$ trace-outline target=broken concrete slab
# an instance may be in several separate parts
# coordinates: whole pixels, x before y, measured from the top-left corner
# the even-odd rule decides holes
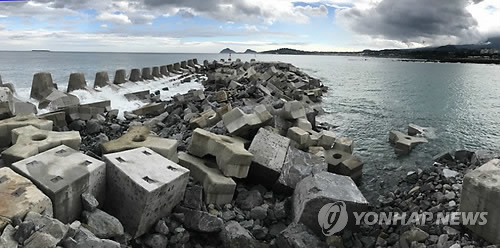
[[[354,150],[354,143],[353,139],[346,137],[339,137],[335,139],[335,144],[333,145],[333,149],[339,150],[352,154]]]
[[[53,89],[45,98],[39,101],[38,109],[43,109],[48,108],[51,110],[58,110],[72,106],[78,105],[80,102],[79,98],[73,95],[65,93],[55,89]]]
[[[295,188],[298,183],[303,179],[309,176],[319,173],[323,171],[327,171],[328,167],[327,163],[324,158],[314,155],[310,153],[299,150],[292,146],[290,146],[287,153],[277,184],[279,190],[291,194]]]
[[[253,158],[253,155],[246,150],[244,144],[241,140],[227,136],[219,135],[210,132],[199,128],[194,130],[192,138],[192,142],[188,149],[189,153],[201,158],[207,155],[211,155],[216,157],[218,167],[223,173],[226,176],[241,178],[247,177],[248,171]]]
[[[97,72],[95,78],[94,84],[94,88],[101,88],[109,85],[110,83],[109,77],[107,72],[105,71],[101,72]]]
[[[235,108],[226,114],[222,117],[224,124],[229,132],[233,135],[241,136],[246,137],[250,136],[256,131],[260,128],[268,124],[272,120],[272,116],[266,108],[265,105],[259,105],[254,108],[254,113],[250,114],[246,114],[239,108]]]
[[[126,71],[124,69],[120,69],[116,71],[115,74],[113,83],[117,85],[122,84],[126,82]]]
[[[103,154],[114,153],[133,149],[141,147],[146,147],[154,151],[168,159],[176,163],[178,162],[177,151],[178,141],[176,140],[168,139],[150,135],[151,129],[146,126],[131,126],[126,133],[116,140],[112,140],[101,145],[101,150]]]
[[[398,131],[391,131],[389,134],[389,139],[390,143],[395,145],[395,153],[399,155],[405,155],[409,154],[412,149],[418,144],[424,143],[428,143],[427,139],[419,137],[414,137],[407,135],[404,134]]]
[[[79,132],[75,131],[61,132],[49,131],[40,129],[33,126],[26,126],[18,128],[12,130],[12,142],[14,145],[2,152],[2,157],[6,163],[10,165],[15,162],[19,161],[64,144],[76,150],[78,150],[81,143],[81,138]]]
[[[135,69],[131,69],[131,72],[129,77],[129,81],[134,82],[142,81],[141,73],[140,69],[134,68]]]
[[[162,217],[169,215],[174,206],[180,203],[183,199],[189,176],[189,170],[179,165],[156,153],[148,148],[142,147],[131,150],[103,155],[103,157],[107,164],[107,202],[106,206],[107,212],[119,219],[125,228],[125,231],[134,237],[138,237],[145,233]],[[146,167],[144,161],[149,161]]]
[[[23,219],[27,213],[31,211],[39,213],[43,213],[52,217],[53,209],[52,201],[29,180],[15,172],[11,169],[7,167],[4,167],[0,169],[0,193],[2,196],[2,202],[0,205],[0,233],[5,226],[9,224],[14,217]]]
[[[408,135],[413,136],[415,136],[419,134],[424,134],[427,128],[419,126],[415,124],[411,124],[411,122],[408,126]]]
[[[11,144],[11,131],[17,128],[31,125],[40,129],[45,130],[51,131],[53,128],[53,122],[49,120],[39,119],[33,114],[29,114],[27,115],[21,115],[0,121],[0,147],[5,147]]]
[[[34,156],[12,164],[11,168],[22,175],[30,179],[36,185],[52,200],[54,209],[54,217],[65,223],[69,223],[79,218],[82,210],[81,195],[84,193],[89,192],[94,195],[100,200],[104,199],[105,186],[106,184],[105,180],[106,168],[104,163],[64,145],[62,145]]]
[[[480,167],[466,174],[463,181],[460,205],[460,212],[471,214],[486,212],[486,222],[483,226],[477,223],[466,223],[464,219],[461,223],[476,234],[482,237],[492,244],[500,244],[500,210],[498,207],[500,203],[500,159],[493,159]]]
[[[279,178],[290,144],[290,139],[268,130],[264,128],[260,128],[257,134],[252,141],[248,151],[254,155],[249,173],[251,178],[258,179],[260,184],[272,186]],[[266,175],[266,177],[262,177],[262,175]]]
[[[32,86],[30,96],[32,98],[40,101],[50,94],[50,93],[54,88],[54,84],[50,73],[44,72],[39,72],[41,73],[36,73],[33,77]]]
[[[145,100],[150,98],[150,91],[148,90],[143,90],[141,91],[133,92],[125,94],[124,95],[126,99],[130,101],[137,100]]]
[[[237,184],[229,177],[224,176],[218,168],[210,167],[205,160],[195,157],[181,151],[178,155],[180,165],[190,170],[190,176],[203,185],[205,201],[208,204],[214,204],[223,205],[231,202],[233,198],[234,192]]]
[[[71,72],[70,77],[68,82],[67,93],[69,93],[75,90],[82,90],[87,89],[87,86],[85,78],[83,73],[72,73]]]
[[[350,177],[338,175],[327,172],[321,172],[310,176],[306,177],[296,185],[293,197],[293,211],[294,223],[302,223],[318,235],[322,235],[322,228],[318,221],[318,215],[321,208],[325,205],[330,203],[335,204],[340,204],[347,213],[348,218],[347,229],[353,228],[355,221],[354,212],[363,212],[368,206],[368,202],[359,190],[354,182]]]

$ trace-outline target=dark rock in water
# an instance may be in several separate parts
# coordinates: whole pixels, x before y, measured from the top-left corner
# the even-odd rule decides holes
[[[443,152],[445,153],[441,153],[433,157],[433,160],[436,162],[441,162],[439,163],[446,162],[453,162],[454,160],[453,156],[452,154],[448,152]]]
[[[312,234],[312,231],[305,226],[301,224],[291,224],[282,232],[278,236],[276,240],[277,247],[284,248],[321,247],[327,247],[326,243],[320,240],[316,235]]]
[[[163,235],[159,234],[148,234],[144,239],[144,243],[150,247],[153,248],[166,248],[168,244],[168,238]]]
[[[241,226],[238,222],[234,221],[228,221],[225,225],[221,233],[220,234],[220,238],[225,248],[236,248],[249,247],[251,248],[260,247],[258,242],[248,230]]]
[[[28,222],[24,222],[19,225],[17,230],[15,233],[13,238],[20,244],[23,244],[25,240],[26,240],[34,233],[35,229],[35,224],[31,221],[26,221]]]
[[[91,194],[89,193],[85,193],[81,195],[82,201],[82,203],[84,210],[91,212],[95,211],[99,205],[99,203],[95,197]]]
[[[186,212],[185,215],[190,216],[184,220],[184,226],[189,229],[200,232],[207,233],[220,232],[222,229],[224,224],[222,220],[216,216],[202,211],[191,210]]]
[[[203,203],[202,196],[203,192],[203,188],[201,186],[195,185],[194,186],[186,188],[186,189],[184,197],[183,206],[195,210],[201,210],[201,207]]]
[[[85,127],[86,126],[85,121],[81,120],[76,120],[72,122],[68,125],[68,127],[69,129],[75,131],[82,131]]]
[[[90,231],[100,238],[111,238],[120,236],[124,234],[124,229],[122,225],[119,220],[103,211],[97,209],[93,212],[83,211],[83,216]]]
[[[246,210],[250,210],[253,208],[262,204],[263,200],[261,193],[257,190],[252,190],[248,191],[243,191],[239,193],[236,199],[236,205],[238,205],[241,209]]]
[[[458,162],[463,163],[465,164],[470,163],[474,154],[474,152],[472,152],[464,150],[458,150],[460,151],[455,151],[454,157],[455,155],[455,160],[460,161]]]

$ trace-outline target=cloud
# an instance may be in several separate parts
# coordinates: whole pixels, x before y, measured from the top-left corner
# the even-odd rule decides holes
[[[321,5],[318,7],[313,7],[309,5],[305,6],[296,6],[295,9],[296,10],[306,15],[311,16],[318,16],[316,17],[327,16],[328,14],[328,10],[325,5]]]
[[[356,7],[345,9],[336,10],[337,21],[356,33],[369,36],[373,38],[391,40],[402,42],[408,44],[417,43],[436,44],[459,43],[464,43],[477,42],[483,38],[478,31],[478,23],[476,20],[466,8],[472,3],[468,0],[449,0],[445,1],[427,0],[383,0],[369,7],[364,6],[364,8]]]
[[[103,21],[107,21],[111,22],[115,24],[128,24],[132,23],[128,16],[121,13],[117,14],[105,12],[102,13],[95,18],[98,20]]]

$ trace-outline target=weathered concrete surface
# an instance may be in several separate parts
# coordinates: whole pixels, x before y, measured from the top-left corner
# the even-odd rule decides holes
[[[94,88],[101,88],[106,86],[111,83],[110,82],[108,74],[106,71],[102,71],[104,72],[97,72],[95,78],[94,84]]]
[[[500,159],[495,159],[490,161],[478,168],[466,174],[463,181],[460,205],[460,212],[475,214],[476,213],[485,212],[489,213],[485,217],[487,221],[484,225],[466,223],[462,220],[462,224],[475,233],[493,244],[500,244]]]
[[[287,133],[287,137],[294,141],[293,143],[297,148],[305,150],[306,149],[310,146],[312,145],[310,134],[306,131],[298,127],[293,127],[289,128]]]
[[[50,73],[42,72],[38,73],[36,73],[33,78],[31,91],[30,96],[32,98],[40,101],[44,99],[54,88],[54,84]]]
[[[224,176],[218,168],[210,167],[205,160],[195,157],[181,151],[178,155],[180,165],[190,170],[190,174],[194,179],[198,181],[203,185],[205,202],[209,204],[211,203],[221,205],[231,203],[234,193],[237,184],[229,177]]]
[[[10,89],[6,87],[1,87],[0,85],[0,102],[8,102],[12,100],[13,94]]]
[[[38,108],[43,109],[48,108],[52,110],[60,110],[60,109],[72,106],[78,105],[80,102],[79,98],[73,95],[65,93],[55,89],[53,89],[44,99],[40,100],[38,107]]]
[[[251,178],[255,178],[260,184],[272,186],[279,177],[290,145],[290,139],[289,139],[278,134],[270,131],[264,128],[260,128],[257,134],[254,138],[248,150],[250,153],[254,154],[253,160],[249,173]],[[267,175],[264,177],[261,175]]]
[[[349,153],[341,150],[331,149],[324,151],[326,161],[328,162],[328,171],[334,173],[340,169],[336,168],[344,161],[350,158],[351,158],[352,154]]]
[[[5,167],[0,168],[0,194],[2,195],[0,203],[0,234],[6,225],[8,225],[12,218],[17,217],[23,219],[26,214],[31,211],[39,213],[43,213],[52,216],[53,210],[52,201],[43,193],[28,179],[16,173],[9,168]]]
[[[341,159],[335,159],[341,162],[335,165],[329,163],[328,171],[337,174],[351,177],[355,181],[360,179],[362,175],[363,163],[360,158],[354,155],[347,154],[343,154]],[[336,151],[334,150],[327,151],[327,156],[330,156],[332,151]],[[343,152],[337,151],[333,156],[337,155],[337,156]]]
[[[354,150],[354,143],[353,139],[346,137],[339,137],[335,139],[335,144],[333,145],[333,149],[339,150],[352,154]]]
[[[264,105],[260,105],[254,108],[254,114],[246,114],[239,108],[235,108],[223,116],[222,118],[227,129],[232,135],[243,136],[248,136],[252,134],[260,128],[266,125],[272,120],[272,116],[269,112]]]
[[[106,204],[107,212],[119,219],[125,228],[126,232],[131,234],[135,238],[145,233],[162,217],[169,215],[174,206],[178,204],[183,198],[185,189],[188,182],[189,170],[169,160],[147,148],[142,147],[131,150],[105,155],[103,157],[107,164],[107,202]],[[149,161],[145,167],[144,161]]]
[[[335,133],[331,131],[323,130],[320,134],[321,136],[318,142],[318,146],[320,146],[324,148],[325,149],[331,149],[334,145],[336,141],[336,135]],[[342,140],[338,143],[344,143]]]
[[[83,73],[72,73],[71,72],[70,77],[68,82],[67,93],[69,93],[75,90],[87,89],[87,86],[85,78]]]
[[[133,69],[132,69],[129,77],[129,81],[133,82],[142,81],[141,73],[140,69],[135,68]]]
[[[66,113],[62,111],[58,111],[60,112],[52,112],[44,114],[43,114],[36,116],[40,119],[49,120],[53,122],[53,125],[54,129],[62,129],[67,126],[66,117]]]
[[[152,115],[154,116],[162,114],[164,111],[165,113],[165,107],[166,103],[164,102],[153,102],[155,103],[150,103],[141,107],[138,109],[132,111],[134,114],[142,116],[148,115]]]
[[[31,126],[17,128],[12,130],[12,142],[14,145],[2,152],[2,157],[7,164],[11,164],[15,162],[19,161],[64,144],[76,150],[78,150],[81,143],[81,138],[79,132],[75,131],[61,132],[57,132],[44,130]]]
[[[178,162],[177,151],[178,141],[176,140],[167,139],[150,135],[151,129],[145,126],[131,126],[127,132],[118,139],[107,142],[101,145],[101,150],[103,154],[119,152],[133,149],[141,147],[146,147],[154,151],[168,159],[176,163]]]
[[[150,80],[154,79],[151,72],[151,68],[149,67],[145,67],[144,69],[143,67],[141,72],[142,79],[146,80]]]
[[[141,91],[133,92],[125,94],[123,95],[125,96],[127,100],[131,101],[136,100],[145,100],[150,98],[150,91],[148,90],[143,90]]]
[[[108,99],[108,101],[103,101],[86,104],[78,105],[63,109],[63,110],[66,114],[68,119],[68,121],[81,120],[89,120],[99,114],[103,114],[109,110],[111,109],[111,103]]]
[[[115,74],[113,83],[117,85],[122,84],[126,82],[126,71],[124,69],[120,69],[116,71]]]
[[[49,120],[38,119],[34,114],[29,114],[27,115],[21,115],[0,121],[0,147],[5,147],[11,144],[11,131],[14,129],[30,125],[38,128],[44,130],[53,130],[53,122]]]
[[[228,136],[218,135],[202,129],[198,128],[193,131],[192,142],[188,149],[189,153],[201,158],[207,155],[211,155],[216,157],[218,167],[223,173],[226,176],[241,178],[247,177],[248,171],[253,158],[253,155],[246,150],[242,141]]]
[[[404,155],[409,154],[412,149],[418,144],[423,143],[428,143],[427,139],[419,137],[414,137],[406,135],[398,131],[391,131],[389,134],[389,142],[395,145],[395,153],[399,155]]]
[[[368,202],[361,193],[352,179],[348,177],[334,174],[327,172],[321,172],[305,178],[296,185],[293,197],[293,211],[294,223],[302,223],[313,231],[318,235],[323,235],[318,220],[318,214],[320,209],[327,203],[333,203],[341,201],[345,203],[349,221],[347,227],[352,227],[355,222],[355,218],[352,212],[363,212],[368,206]]]
[[[408,135],[413,136],[415,136],[419,134],[423,134],[426,130],[426,128],[424,127],[419,126],[415,124],[409,124],[408,127]]]
[[[191,90],[187,93],[182,95],[180,94],[178,94],[172,97],[175,101],[177,101],[181,103],[187,103],[193,101],[201,101],[205,100],[205,96],[203,90]]]
[[[288,150],[278,182],[280,190],[285,190],[283,191],[292,193],[297,184],[303,179],[309,176],[325,171],[327,171],[328,167],[326,162],[324,158],[300,150],[290,146]]]

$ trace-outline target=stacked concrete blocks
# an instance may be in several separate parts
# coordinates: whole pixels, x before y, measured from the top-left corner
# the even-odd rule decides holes
[[[222,118],[227,129],[232,135],[247,136],[262,127],[266,125],[272,120],[272,116],[269,112],[264,105],[260,105],[255,108],[254,114],[245,114],[240,108],[235,108],[223,116]]]

